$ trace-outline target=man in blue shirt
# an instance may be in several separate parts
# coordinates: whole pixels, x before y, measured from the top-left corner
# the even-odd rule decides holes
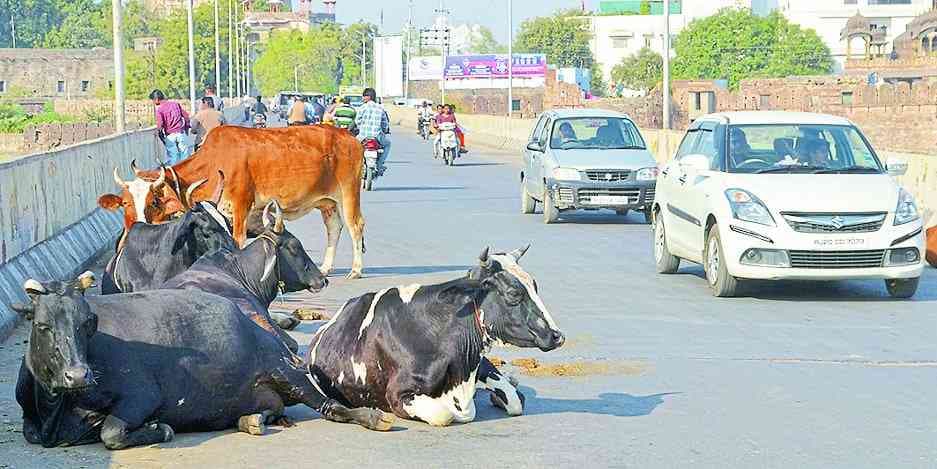
[[[368,139],[375,139],[379,141],[384,149],[380,155],[377,163],[379,175],[384,173],[384,161],[386,161],[390,153],[391,141],[389,137],[390,132],[389,119],[385,110],[376,101],[376,91],[372,88],[368,88],[364,90],[363,97],[364,104],[358,109],[355,121],[359,132],[357,136],[358,140],[362,142]]]

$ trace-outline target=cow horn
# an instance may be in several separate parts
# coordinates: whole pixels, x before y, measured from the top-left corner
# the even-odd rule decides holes
[[[276,265],[277,257],[277,252],[275,247],[272,252],[268,252],[267,244],[264,244],[264,250],[267,257],[265,261],[264,269],[261,281],[266,281],[273,272]]]
[[[90,271],[86,271],[78,277],[76,283],[76,287],[79,291],[83,292],[88,289],[94,286],[95,279],[94,274]]]
[[[185,196],[185,204],[191,207],[192,205],[192,197],[195,190],[201,185],[205,183],[209,179],[201,179],[188,187]]]
[[[220,203],[224,188],[225,181],[225,177],[223,172],[219,170],[218,172],[219,176],[219,181],[212,196],[211,200],[216,206]]]
[[[264,208],[262,214],[262,218],[261,218],[264,228],[268,228],[272,223],[269,218],[269,214],[270,208],[276,202],[271,200]]]
[[[135,176],[140,177],[143,171],[141,170],[136,166],[135,160],[136,159],[132,160],[130,165],[133,172],[134,172]]]
[[[515,262],[519,261],[525,254],[530,247],[532,245],[528,244],[524,247],[513,251],[509,254],[515,259]]]
[[[119,171],[117,167],[115,167],[113,173],[114,181],[121,187],[125,188],[129,185],[119,176]]]
[[[274,206],[275,210],[274,217],[275,221],[273,231],[278,234],[283,232],[284,228],[284,222],[283,213],[281,208],[278,202],[274,201],[276,202]]]
[[[486,247],[479,256],[480,264],[484,269],[490,267],[491,263],[489,256],[490,247]]]
[[[161,163],[161,167],[167,168],[169,172],[172,176],[174,189],[177,197],[181,197],[182,193],[178,176],[177,174],[172,166],[166,166]]]
[[[166,172],[164,167],[160,167],[160,174],[158,178],[154,181],[152,186],[150,186],[154,189],[159,189],[165,182],[165,180]]]
[[[24,282],[23,288],[27,293],[40,294],[44,294],[48,293],[47,289],[38,281],[30,278]]]

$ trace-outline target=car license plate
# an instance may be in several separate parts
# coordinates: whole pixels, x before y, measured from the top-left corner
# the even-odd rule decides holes
[[[866,240],[862,238],[841,238],[837,239],[818,239],[814,240],[814,244],[819,247],[833,248],[846,247],[858,247],[866,245]]]
[[[590,205],[627,205],[629,202],[628,197],[624,196],[591,196],[589,202]]]

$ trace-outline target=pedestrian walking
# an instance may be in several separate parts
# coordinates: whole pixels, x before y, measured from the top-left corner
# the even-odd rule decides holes
[[[213,104],[213,108],[217,111],[223,113],[224,109],[224,103],[222,99],[215,94],[215,89],[211,86],[206,86],[205,89],[204,96],[212,99]]]
[[[202,98],[200,105],[200,109],[191,120],[191,131],[195,136],[195,149],[197,151],[209,132],[215,128],[226,123],[224,115],[214,108],[214,101],[210,95]]]
[[[166,149],[166,163],[170,165],[177,163],[191,155],[186,133],[189,127],[189,116],[179,104],[166,98],[162,90],[156,89],[151,92],[149,96],[155,106],[156,122],[158,134]]]

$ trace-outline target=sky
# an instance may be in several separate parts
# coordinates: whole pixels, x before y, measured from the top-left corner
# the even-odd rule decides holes
[[[392,33],[400,32],[407,20],[409,0],[337,0],[337,21],[341,23],[352,23],[361,19],[380,24],[380,10],[384,12],[384,27],[381,32]],[[450,11],[450,24],[477,23],[490,28],[499,42],[503,44],[507,42],[507,0],[443,0],[446,8]],[[579,8],[582,0],[513,0],[515,34],[521,22],[526,18],[547,15],[560,8]],[[432,22],[440,5],[440,0],[413,0],[413,9],[414,25],[418,27],[428,27]],[[586,8],[592,7],[599,0],[586,0]],[[323,11],[320,4],[315,6],[316,11]]]

